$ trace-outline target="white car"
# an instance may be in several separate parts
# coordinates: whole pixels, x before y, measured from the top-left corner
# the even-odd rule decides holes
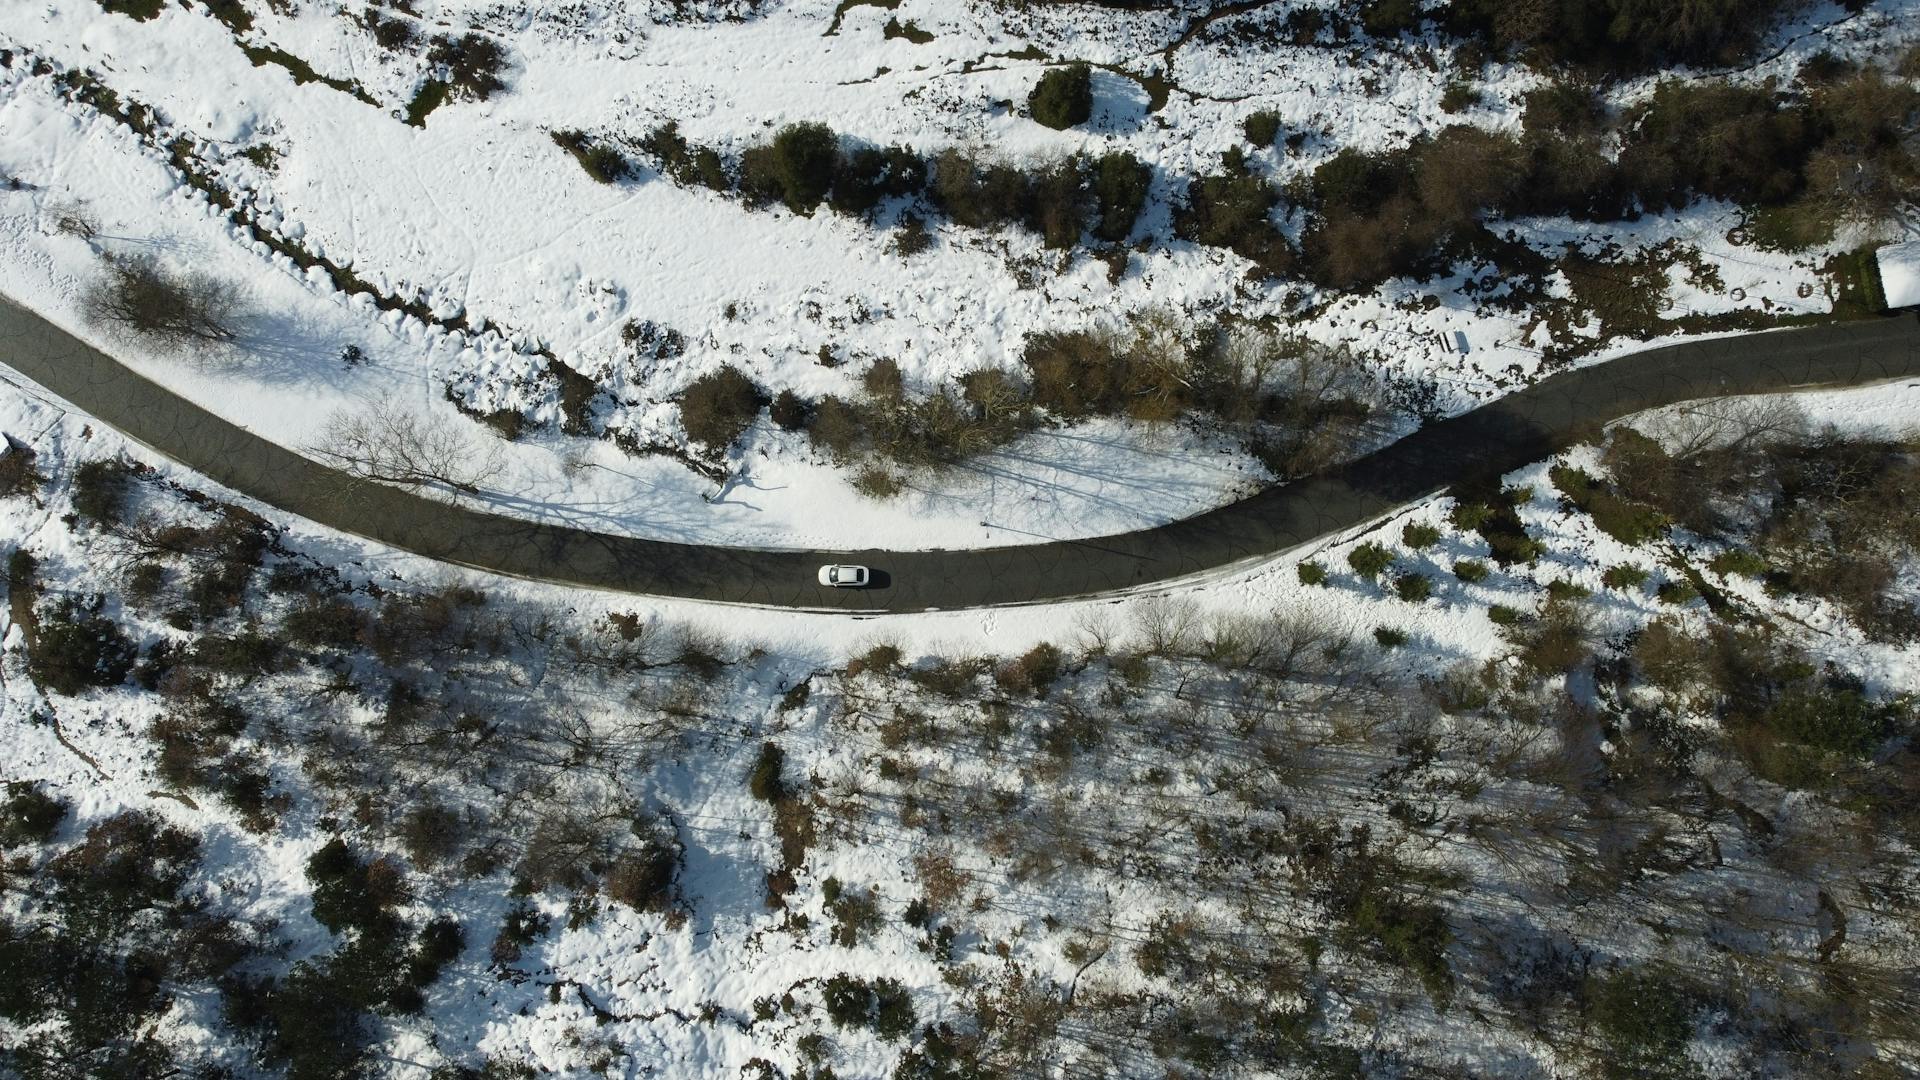
[[[826,586],[855,588],[867,586],[869,578],[868,567],[856,565],[832,564],[820,567],[817,575],[819,583]]]

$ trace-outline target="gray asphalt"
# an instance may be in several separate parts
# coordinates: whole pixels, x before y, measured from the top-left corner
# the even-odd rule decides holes
[[[520,577],[634,593],[791,608],[900,611],[994,606],[1108,593],[1208,571],[1354,528],[1456,483],[1490,477],[1544,457],[1567,435],[1632,412],[1698,398],[1920,377],[1920,316],[1909,312],[1878,319],[1671,345],[1557,375],[1463,416],[1440,421],[1349,465],[1166,526],[1100,539],[966,551],[777,551],[692,545],[616,536],[504,517],[349,478],[208,413],[17,305],[0,302],[0,361],[123,434],[249,497],[323,525],[427,557]],[[858,591],[823,588],[814,581],[818,565],[831,561],[864,563],[876,571],[875,587]]]

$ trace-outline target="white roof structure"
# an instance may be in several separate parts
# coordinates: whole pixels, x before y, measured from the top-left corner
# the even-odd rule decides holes
[[[1910,241],[1881,247],[1878,251],[1877,256],[1886,302],[1890,308],[1898,308],[1920,304],[1920,241]]]

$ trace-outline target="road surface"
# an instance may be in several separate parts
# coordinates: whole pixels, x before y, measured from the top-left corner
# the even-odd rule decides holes
[[[1560,374],[1459,417],[1440,421],[1353,463],[1166,526],[1097,539],[962,551],[778,551],[692,545],[603,534],[567,526],[531,522],[429,499],[398,488],[358,482],[231,423],[143,377],[26,309],[0,302],[0,361],[123,434],[251,498],[334,529],[427,557],[524,578],[643,594],[791,608],[906,611],[1015,604],[1115,592],[1187,576],[1286,550],[1356,527],[1460,481],[1496,475],[1547,456],[1567,434],[1631,413],[1688,399],[1920,377],[1920,319],[1913,311],[1876,319],[1663,346]],[[855,591],[819,586],[815,571],[824,562],[856,562],[875,568],[876,587]]]

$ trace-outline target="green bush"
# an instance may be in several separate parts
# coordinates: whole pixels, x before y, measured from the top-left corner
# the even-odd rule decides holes
[[[828,1018],[839,1028],[869,1028],[884,1039],[899,1040],[911,1034],[917,1020],[910,993],[902,983],[890,978],[866,980],[842,972],[830,978],[821,987]]]
[[[1666,515],[1652,507],[1630,501],[1606,491],[1598,491],[1593,494],[1586,509],[1601,530],[1624,544],[1638,546],[1659,538],[1670,524]]]
[[[928,164],[909,148],[895,146],[886,148],[860,147],[844,153],[839,158],[832,178],[830,205],[836,212],[852,215],[865,214],[887,198],[904,198],[917,194],[925,188]]]
[[[1771,569],[1765,560],[1757,554],[1749,550],[1739,549],[1726,551],[1716,554],[1708,563],[1709,569],[1715,573],[1724,576],[1736,574],[1758,579],[1765,578]]]
[[[1888,706],[1871,701],[1854,685],[1795,689],[1788,692],[1768,710],[1764,718],[1764,726],[1781,737],[1806,746],[1859,759],[1870,758],[1882,742],[1897,729],[1896,713]]]
[[[1550,598],[1558,600],[1574,600],[1588,598],[1591,594],[1591,590],[1577,583],[1564,579],[1555,579],[1548,584],[1547,591]]]
[[[1456,577],[1463,582],[1471,584],[1480,582],[1487,578],[1490,571],[1484,562],[1477,560],[1459,560],[1454,562],[1452,569]]]
[[[1324,585],[1329,575],[1324,567],[1317,562],[1307,561],[1298,564],[1296,569],[1298,578],[1301,583],[1312,586]]]
[[[700,185],[715,191],[728,191],[733,185],[724,163],[717,152],[711,148],[691,145],[679,132],[677,122],[669,121],[650,132],[640,140],[640,148],[657,162],[659,168],[675,182],[684,186]]]
[[[1655,508],[1621,497],[1608,485],[1582,470],[1564,466],[1554,466],[1550,471],[1550,477],[1567,505],[1589,514],[1599,529],[1625,544],[1637,546],[1659,537],[1670,524],[1665,515]]]
[[[1027,220],[1030,201],[1030,178],[1022,171],[1009,165],[978,162],[958,149],[949,149],[938,155],[932,163],[929,190],[932,199],[956,224],[982,229],[1006,226]]]
[[[138,913],[173,901],[198,861],[200,840],[167,824],[158,815],[144,811],[125,811],[90,826],[82,843],[60,854],[47,865],[46,876],[53,883],[55,900],[66,910],[69,929],[95,940],[118,939]]]
[[[1263,110],[1250,114],[1244,121],[1243,127],[1245,138],[1257,148],[1267,148],[1273,146],[1278,140],[1281,127],[1281,117],[1277,111]]]
[[[1092,103],[1091,69],[1085,62],[1049,69],[1039,80],[1028,99],[1029,110],[1035,122],[1060,131],[1085,122],[1090,118]]]
[[[795,213],[809,214],[829,195],[840,160],[839,138],[827,125],[815,122],[802,122],[783,127],[768,146],[750,149],[742,158],[742,186],[755,198],[778,199]]]
[[[1417,573],[1407,573],[1398,577],[1394,582],[1395,593],[1401,600],[1412,603],[1421,603],[1432,595],[1432,582],[1427,576]]]
[[[37,783],[25,781],[10,781],[5,784],[6,798],[0,805],[0,847],[15,847],[27,844],[40,844],[51,840],[67,813],[67,802],[43,792]]]
[[[1421,523],[1409,523],[1402,531],[1402,541],[1411,550],[1423,550],[1436,544],[1441,536],[1440,530],[1430,525]]]
[[[384,859],[368,862],[354,855],[342,838],[335,837],[308,859],[306,874],[312,887],[311,905],[314,918],[336,935],[351,930],[369,934],[391,931],[397,922],[390,909],[407,899],[404,881],[397,867]]]
[[[446,83],[462,97],[483,101],[506,86],[499,73],[507,64],[507,54],[493,38],[477,33],[466,33],[457,38],[444,35],[435,38],[427,58],[429,63],[444,69]]]
[[[1659,83],[1650,99],[1631,114],[1619,158],[1620,169],[1631,190],[1648,206],[1678,208],[1696,193],[1741,204],[1779,204],[1797,195],[1803,184],[1802,168],[1812,140],[1808,120],[1800,110],[1787,108],[1771,89],[1727,82],[1666,80]]]
[[[1378,543],[1368,542],[1357,546],[1348,553],[1347,562],[1354,572],[1368,580],[1373,580],[1392,565],[1394,558],[1393,552]]]
[[[681,406],[682,422],[690,438],[712,452],[722,452],[747,429],[765,403],[763,395],[744,372],[729,363],[702,376],[691,384],[682,396]]]
[[[1488,607],[1488,617],[1494,624],[1502,626],[1515,626],[1521,623],[1523,619],[1523,613],[1511,606],[1495,604]]]
[[[1489,48],[1521,54],[1545,69],[1565,65],[1629,75],[1676,63],[1704,66],[1729,66],[1746,59],[1779,14],[1796,6],[1796,0],[1706,0],[1681,7],[1644,0],[1595,0],[1574,4],[1543,5],[1527,0],[1455,0],[1439,16],[1454,33],[1472,36]]]
[[[1405,645],[1409,639],[1406,633],[1395,628],[1383,626],[1374,628],[1373,635],[1378,646],[1384,650],[1391,650]]]
[[[1561,135],[1600,135],[1606,130],[1607,110],[1605,99],[1590,85],[1580,81],[1562,80],[1536,87],[1522,95],[1523,111],[1522,125],[1528,134],[1536,136]]]
[[[97,607],[83,606],[76,598],[67,597],[51,612],[43,615],[28,660],[29,674],[50,692],[72,696],[92,687],[119,686],[132,670],[137,650],[116,623],[99,615]]]
[[[1478,531],[1493,513],[1492,509],[1483,504],[1466,502],[1457,502],[1449,513],[1449,521],[1455,528],[1465,532]]]
[[[1242,157],[1230,151],[1224,172],[1194,178],[1188,186],[1185,208],[1175,216],[1175,230],[1181,238],[1209,246],[1228,248],[1271,274],[1283,274],[1293,269],[1293,251],[1286,239],[1274,226],[1270,215],[1280,199],[1266,179],[1248,170]]]
[[[35,468],[37,454],[31,448],[4,436],[0,436],[0,497],[23,496],[34,498],[39,487],[47,481]]]
[[[593,180],[603,184],[615,183],[627,175],[629,166],[624,156],[611,145],[591,139],[582,132],[569,130],[558,130],[551,133],[552,140],[571,154]]]
[[[1623,564],[1608,568],[1602,575],[1603,584],[1608,588],[1625,590],[1640,588],[1649,578],[1650,574],[1646,568],[1630,564]]]
[[[1656,598],[1663,603],[1678,605],[1687,604],[1698,598],[1699,592],[1692,583],[1683,578],[1679,578],[1663,582],[1656,591]]]

